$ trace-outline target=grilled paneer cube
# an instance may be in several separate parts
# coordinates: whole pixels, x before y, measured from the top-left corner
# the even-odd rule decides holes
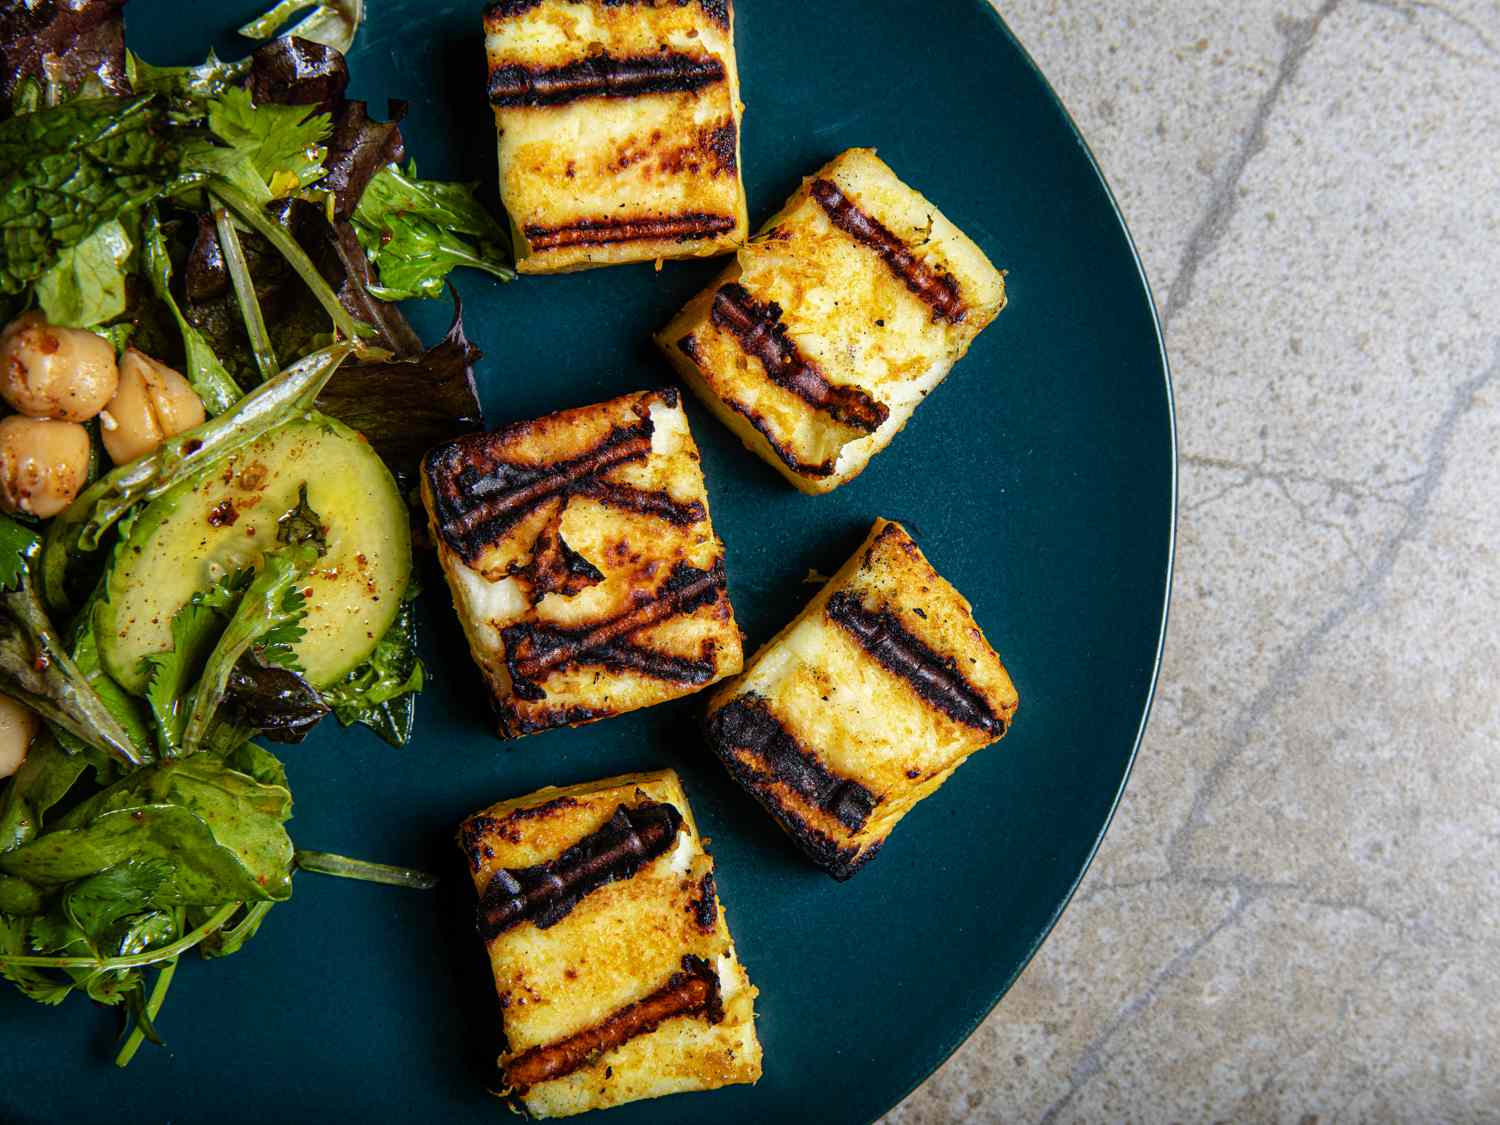
[[[866,543],[797,618],[752,658],[744,675],[714,694],[705,726],[713,748],[732,774],[768,811],[814,862],[838,879],[847,879],[875,855],[898,821],[918,802],[937,790],[967,757],[1003,736],[1018,706],[1018,696],[1005,668],[972,617],[970,604],[933,569],[901,525],[878,519]]]
[[[428,453],[423,463],[421,487],[439,557],[475,659],[488,680],[502,738],[605,718],[698,691],[742,667],[742,642],[727,593],[722,544],[713,531],[698,453],[677,390],[644,392],[455,440]]]
[[[740,104],[731,0],[497,0],[484,13],[490,97],[498,129],[501,196],[512,221],[517,267],[522,273],[553,273],[621,263],[721,254],[742,244],[749,230],[740,167]]]
[[[761,1048],[754,1029],[754,988],[738,958],[717,896],[713,860],[706,852],[676,773],[667,769],[566,788],[549,788],[487,809],[462,824],[459,837],[480,897],[478,923],[490,957],[502,1012],[505,1050],[498,1060],[507,1094],[535,1117],[563,1116],[674,1093],[756,1082],[761,1075]]]
[[[1006,303],[1004,280],[982,251],[920,194],[903,184],[869,148],[847,151],[808,179],[719,278],[658,334],[657,340],[690,387],[752,449],[806,493],[827,493],[858,475],[906,424],[920,401],[937,386]]]

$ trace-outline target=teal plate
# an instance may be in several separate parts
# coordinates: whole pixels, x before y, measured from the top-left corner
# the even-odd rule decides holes
[[[609,1122],[867,1121],[894,1105],[961,1043],[1018,976],[1065,906],[1112,816],[1137,746],[1156,675],[1170,578],[1175,507],[1175,452],[1170,384],[1150,294],[1123,222],[1087,149],[1034,65],[983,0],[740,0],[738,43],[746,103],[744,156],[753,222],[775,210],[802,176],[847,146],[874,145],[899,174],[928,195],[1009,274],[1011,304],[887,451],[856,481],[826,498],[800,496],[690,401],[737,615],[752,647],[764,641],[812,595],[804,575],[838,568],[878,515],[904,521],[938,569],[964,593],[1011,671],[1023,700],[1013,732],[905,818],[875,863],[841,886],[809,866],[706,751],[696,729],[696,699],[507,746],[494,740],[482,690],[434,567],[424,573],[425,651],[432,673],[413,746],[402,752],[330,724],[286,756],[297,805],[293,836],[303,846],[431,867],[444,877],[435,894],[405,892],[306,876],[241,955],[180,971],[159,1024],[167,1049],[145,1048],[123,1074],[108,1063],[116,1017],[74,999],[54,1010],[0,992],[0,1122],[506,1120],[489,1094],[499,1017],[452,831],[461,817],[500,798],[635,770],[676,767],[718,860],[720,890],[758,999],[766,1073],[760,1084],[612,1110]],[[501,286],[477,275],[459,276],[470,334],[486,353],[478,372],[492,426],[662,383],[672,377],[647,340],[721,263],[619,268]],[[408,99],[407,146],[425,174],[495,183],[494,140],[484,92],[479,2],[375,0],[351,62],[356,96]],[[194,62],[211,42],[231,58],[245,50],[225,33],[258,5],[134,0],[129,10],[131,46],[154,62]],[[433,303],[413,312],[427,339],[441,334],[448,310]]]

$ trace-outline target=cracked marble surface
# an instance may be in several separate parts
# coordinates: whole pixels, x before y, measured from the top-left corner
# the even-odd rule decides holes
[[[966,1121],[1500,1121],[1500,685],[1500,224],[1500,4],[1491,0],[1247,0],[1227,6],[1168,0],[1011,0],[1000,8],[1074,113],[1114,185],[1153,280],[1173,362],[1183,459],[1178,566],[1164,672],[1150,728],[1120,814],[1077,898],[1022,979],[967,1045],[887,1119],[894,1125]]]

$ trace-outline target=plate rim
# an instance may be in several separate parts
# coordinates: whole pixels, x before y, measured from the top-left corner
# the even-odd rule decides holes
[[[1180,514],[1180,442],[1174,386],[1160,310],[1136,241],[1103,168],[1069,109],[1020,37],[1010,28],[993,0],[972,0],[1009,40],[1059,113],[1099,184],[1127,244],[1135,270],[1147,299],[1165,393],[1170,451],[1170,504],[1161,614],[1149,685],[1131,750],[1109,808],[1081,866],[1058,905],[1012,973],[1008,975],[976,1018],[970,1020],[943,1050],[936,1062],[881,1112],[869,1119],[873,1123],[900,1106],[952,1059],[997,1008],[1049,938],[1076,895],[1115,819],[1142,747],[1160,683],[1169,621],[1176,566],[1177,533]]]

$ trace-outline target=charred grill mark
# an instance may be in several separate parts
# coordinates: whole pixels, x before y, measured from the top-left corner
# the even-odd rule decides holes
[[[689,661],[625,644],[631,634],[673,616],[689,613],[718,599],[727,583],[721,559],[707,572],[679,563],[655,595],[615,618],[579,630],[565,630],[524,622],[501,631],[514,692],[523,699],[540,700],[546,696],[535,681],[561,666],[582,663],[610,664],[661,678],[697,685],[710,681],[714,673],[714,660]]]
[[[806,462],[797,457],[795,453],[780,442],[764,417],[733,398],[715,394],[718,400],[745,419],[764,438],[775,455],[792,471],[804,476],[822,478],[834,475],[837,460],[831,459],[819,464]],[[677,341],[677,348],[701,371],[706,371],[702,358],[702,350],[696,338],[690,334]]]
[[[618,712],[605,708],[590,708],[577,705],[559,708],[541,709],[528,708],[524,714],[508,700],[491,700],[497,716],[500,738],[515,739],[567,726],[577,726],[613,717]]]
[[[711,934],[716,930],[718,914],[715,877],[711,870],[700,879],[698,894],[689,904],[695,923],[701,932]]]
[[[732,216],[698,212],[692,212],[671,216],[630,219],[590,219],[560,227],[527,226],[524,233],[532,251],[539,251],[575,246],[597,246],[636,241],[668,241],[687,242],[711,238],[728,232],[736,226],[736,219]]]
[[[920,696],[956,721],[998,738],[1006,732],[1006,722],[994,713],[984,696],[962,676],[954,658],[941,656],[905,629],[895,615],[886,610],[874,611],[866,608],[855,595],[845,591],[833,595],[826,605],[827,616],[847,631],[878,663],[906,681]]]
[[[494,858],[494,851],[485,840],[498,827],[498,822],[493,818],[486,816],[476,816],[464,823],[460,830],[460,847],[474,872],[479,872],[485,860]]]
[[[620,58],[605,53],[553,67],[536,67],[514,64],[498,67],[490,75],[488,92],[492,105],[503,108],[559,106],[588,97],[625,98],[654,94],[693,92],[726,80],[724,62],[712,56],[701,57],[666,51],[652,55]]]
[[[708,133],[706,148],[713,160],[716,174],[731,175],[738,171],[738,129],[733,120],[729,119]]]
[[[710,318],[714,325],[732,335],[747,354],[759,360],[771,380],[837,421],[863,433],[872,433],[890,417],[888,408],[857,387],[831,384],[814,363],[803,356],[782,322],[782,308],[775,302],[759,302],[740,284],[732,282],[721,287],[714,298]]]
[[[585,837],[554,859],[532,867],[497,871],[483,894],[477,914],[480,934],[486,943],[528,920],[544,930],[561,921],[590,893],[607,884],[634,876],[645,864],[669,850],[684,822],[680,812],[670,804],[652,802],[633,809],[620,805],[605,826]]]
[[[576,494],[587,497],[609,507],[654,516],[678,526],[691,526],[704,521],[708,515],[702,501],[680,502],[663,492],[654,492],[594,478],[581,483],[573,490]]]
[[[964,319],[966,310],[958,283],[948,272],[930,266],[916,257],[897,236],[877,220],[862,210],[828,179],[817,179],[811,185],[811,194],[824,210],[834,225],[878,253],[889,269],[913,293],[933,308],[935,318],[958,323]]]
[[[486,25],[522,15],[540,6],[542,0],[495,0],[485,8],[484,21]]]
[[[534,544],[530,561],[515,571],[516,575],[529,585],[530,601],[534,605],[553,592],[572,596],[605,580],[603,573],[585,558],[568,545],[561,535],[560,526],[566,505],[559,505],[555,513]]]
[[[684,956],[681,970],[654,992],[614,1013],[599,1024],[551,1044],[534,1047],[504,1064],[505,1084],[518,1095],[539,1084],[563,1078],[636,1037],[654,1032],[661,1024],[673,1018],[699,1016],[716,1025],[723,1017],[719,978],[710,964],[699,956]]]
[[[558,812],[577,807],[579,803],[576,798],[563,796],[533,807],[516,809],[508,815],[508,819],[515,821],[546,818]]]
[[[675,144],[664,142],[661,129],[654,130],[647,136],[632,136],[621,142],[605,165],[608,172],[616,175],[638,167],[646,180],[656,175],[667,176],[688,174],[696,176],[705,173],[711,178],[732,175],[737,171],[738,130],[732,117],[717,123],[698,126],[683,143]]]
[[[711,716],[707,726],[711,743],[742,783],[769,796],[771,782],[781,782],[815,807],[828,813],[853,834],[863,828],[878,801],[875,795],[859,782],[832,774],[810,749],[804,748],[771,712],[764,698],[752,693],[736,698]]]
[[[543,0],[494,0],[485,11],[485,21],[487,25],[522,15],[540,6]],[[711,22],[725,30],[729,28],[731,7],[730,0],[671,0],[680,8],[696,2]],[[637,5],[656,6],[656,0],[602,0],[605,7],[632,6]]]
[[[494,453],[515,430],[460,439],[428,455],[425,468],[434,502],[434,521],[443,540],[467,562],[473,562],[483,550],[542,501],[564,492],[579,481],[601,474],[624,462],[644,460],[650,453],[653,425],[643,405],[637,423],[616,427],[593,449],[568,461],[540,466],[519,465],[501,460]]]

